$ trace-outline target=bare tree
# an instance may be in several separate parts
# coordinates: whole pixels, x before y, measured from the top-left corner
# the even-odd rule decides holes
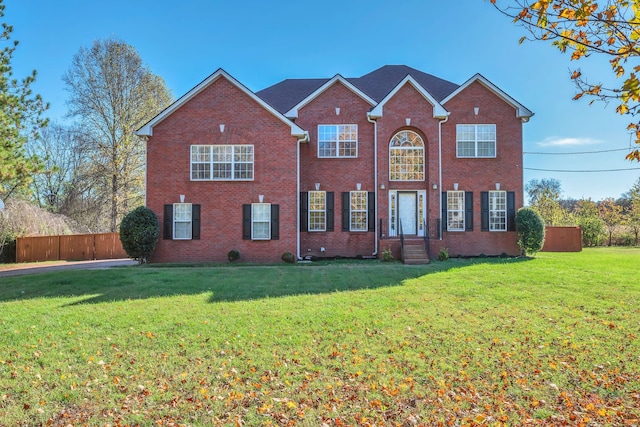
[[[144,200],[144,173],[145,151],[144,141],[133,133],[172,102],[172,95],[165,85],[163,79],[153,74],[143,62],[133,47],[117,39],[96,40],[89,48],[81,48],[72,61],[72,65],[62,78],[69,93],[70,115],[78,118],[87,138],[88,156],[93,166],[91,173],[96,182],[95,190],[109,205],[109,231],[117,231],[118,222],[131,209],[142,204]]]

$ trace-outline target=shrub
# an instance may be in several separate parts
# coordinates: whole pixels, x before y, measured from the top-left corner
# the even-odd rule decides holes
[[[438,260],[441,261],[445,261],[449,259],[449,255],[448,250],[447,248],[441,248],[439,251],[438,256]]]
[[[232,249],[234,250],[230,250],[227,255],[230,262],[233,262],[239,259],[240,258],[240,254],[238,250]]]
[[[392,254],[391,248],[387,248],[389,249],[384,250],[382,254],[382,260],[385,262],[389,262],[394,260],[394,258]]]
[[[124,217],[120,225],[120,239],[124,249],[130,258],[138,260],[141,264],[146,262],[147,257],[151,255],[155,248],[159,235],[159,226],[157,216],[151,209],[141,206],[130,212]]]
[[[524,256],[535,253],[541,250],[544,244],[545,230],[544,222],[540,215],[534,210],[530,208],[520,208],[516,214],[515,219],[518,238],[518,243],[522,255]]]
[[[292,253],[288,252],[286,252],[282,254],[281,258],[284,262],[289,263],[295,263],[295,257]]]

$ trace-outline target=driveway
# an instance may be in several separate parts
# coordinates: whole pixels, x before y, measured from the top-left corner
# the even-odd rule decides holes
[[[137,261],[128,258],[124,259],[100,260],[76,261],[62,261],[35,263],[5,264],[0,264],[0,277],[4,277],[20,275],[33,274],[72,269],[101,269],[115,267],[136,265]]]

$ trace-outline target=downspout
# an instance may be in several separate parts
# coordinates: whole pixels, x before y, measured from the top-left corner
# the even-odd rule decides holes
[[[438,165],[439,169],[439,180],[438,184],[439,192],[439,198],[438,196],[439,206],[438,215],[440,220],[439,225],[440,229],[437,231],[439,236],[440,236],[438,240],[443,241],[442,224],[443,219],[442,216],[442,125],[448,121],[449,116],[448,114],[444,119],[439,121],[438,131],[439,151],[439,161]]]
[[[367,114],[367,119],[369,122],[374,124],[374,197],[376,205],[374,211],[374,250],[371,256],[378,256],[378,251],[379,239],[378,234],[379,230],[378,229],[378,189],[377,168],[378,164],[377,141],[377,121]]]
[[[300,145],[305,142],[309,142],[309,137],[308,132],[305,131],[305,134],[297,140],[297,163],[296,170],[297,174],[296,183],[296,213],[297,211],[296,220],[296,259],[301,261],[300,232],[300,184]]]

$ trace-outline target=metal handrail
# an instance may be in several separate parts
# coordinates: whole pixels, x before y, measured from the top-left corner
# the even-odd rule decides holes
[[[423,237],[428,258],[431,259],[429,245],[429,240],[430,238],[427,226],[427,222],[426,219],[423,219],[424,235]]]
[[[401,247],[401,254],[403,260],[404,258],[404,235],[403,231],[402,222],[401,218],[398,218],[399,227],[399,231]]]

